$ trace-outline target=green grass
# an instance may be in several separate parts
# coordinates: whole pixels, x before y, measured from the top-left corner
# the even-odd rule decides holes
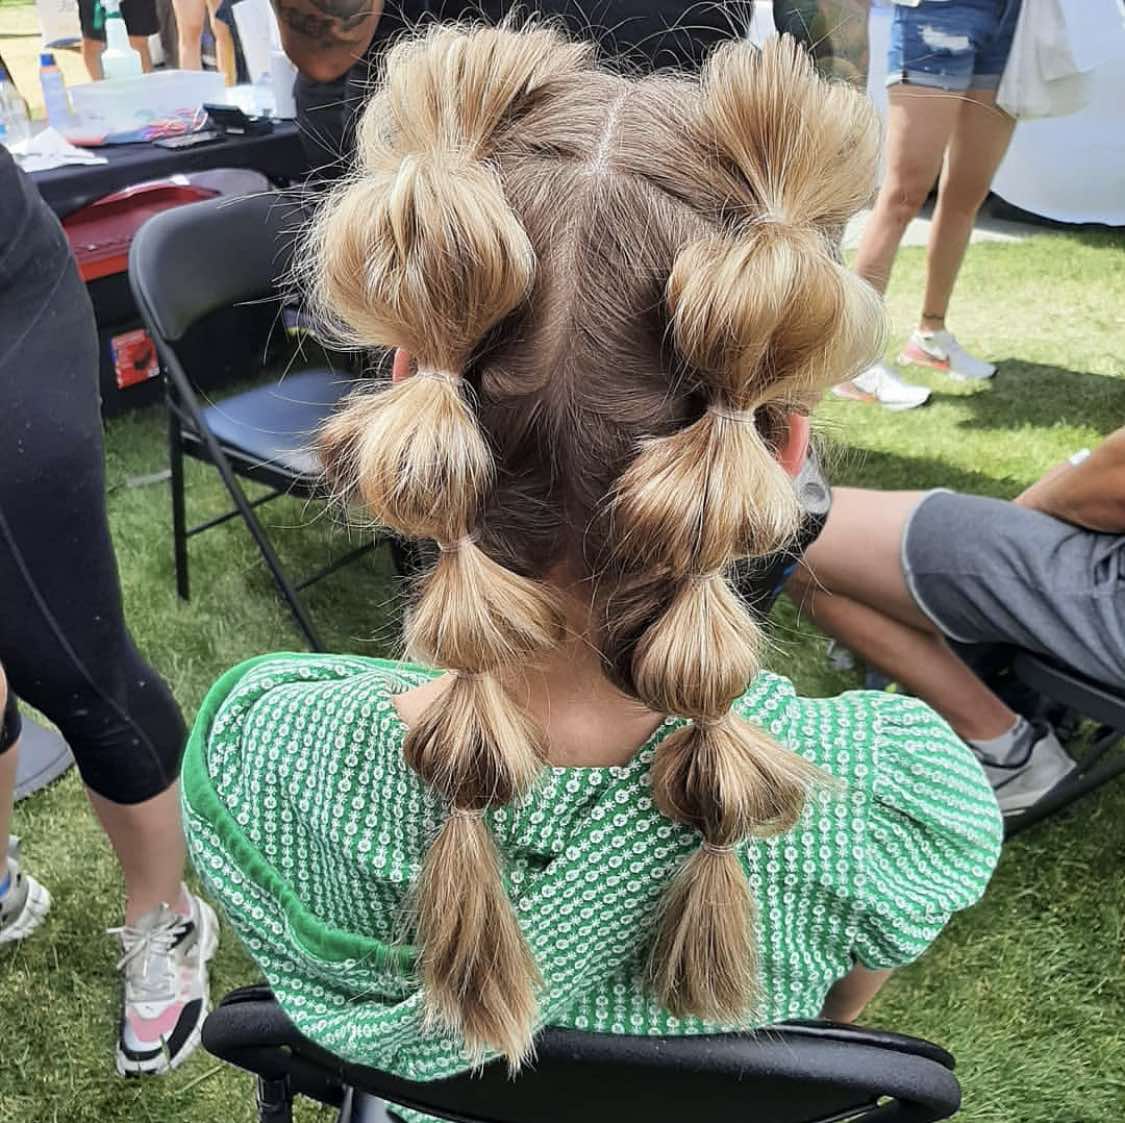
[[[956,920],[923,961],[899,973],[868,1013],[868,1021],[930,1037],[956,1052],[966,1098],[965,1123],[1121,1123],[1125,1092],[1125,782],[1008,846],[985,903]],[[837,450],[836,479],[886,488],[945,486],[1011,497],[1052,463],[1125,422],[1125,275],[1122,237],[1084,234],[973,248],[960,283],[954,324],[966,344],[1006,361],[995,385],[977,388],[935,380],[936,400],[927,410],[895,415],[846,403],[826,402],[820,417],[822,430]],[[30,867],[51,887],[56,903],[49,925],[26,946],[0,953],[0,1123],[251,1120],[249,1081],[200,1054],[164,1081],[125,1082],[111,1072],[117,998],[111,948],[102,928],[115,922],[120,882],[107,845],[94,825],[74,775],[16,809]],[[180,604],[173,592],[166,486],[128,487],[126,481],[165,466],[162,416],[150,411],[112,423],[108,435],[109,504],[130,622],[142,650],[166,676],[189,717],[218,673],[247,655],[301,645],[246,534],[232,523],[192,543],[193,600]],[[386,653],[393,649],[398,615],[386,559],[381,554],[316,587],[308,601],[331,646],[341,650]],[[778,614],[772,664],[813,695],[855,686],[855,678],[828,669],[822,638],[783,604]],[[295,571],[312,569],[337,533],[317,508],[284,501],[266,508],[284,555]],[[923,264],[920,251],[902,253],[890,301],[898,341],[915,311]],[[257,975],[228,932],[213,975],[216,995]],[[212,472],[192,464],[188,490],[194,515],[224,507]]]

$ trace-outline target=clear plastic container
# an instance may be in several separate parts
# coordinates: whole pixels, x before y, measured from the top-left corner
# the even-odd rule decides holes
[[[30,125],[26,104],[9,78],[4,68],[0,66],[0,143],[9,148],[30,136]]]
[[[66,133],[73,141],[94,143],[109,136],[136,133],[159,122],[175,119],[186,121],[200,113],[204,102],[225,102],[223,77],[218,72],[165,70],[130,78],[112,79],[72,86],[70,92],[76,122]]]

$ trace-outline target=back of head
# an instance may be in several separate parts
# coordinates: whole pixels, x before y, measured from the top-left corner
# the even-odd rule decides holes
[[[562,565],[589,578],[594,641],[619,687],[654,710],[691,719],[659,744],[651,779],[662,813],[699,831],[702,845],[672,880],[651,946],[649,973],[660,999],[674,1012],[733,1022],[753,1009],[755,977],[752,899],[733,846],[742,839],[787,830],[800,815],[813,770],[731,709],[759,667],[759,631],[724,577],[733,561],[772,552],[793,535],[799,514],[793,488],[773,455],[788,412],[808,410],[825,387],[853,375],[879,351],[883,319],[876,294],[839,264],[838,231],[870,195],[878,139],[873,110],[849,88],[825,84],[791,39],[721,47],[698,79],[623,77],[595,66],[590,49],[545,30],[439,27],[394,49],[360,127],[359,169],[326,201],[309,238],[316,304],[342,337],[360,346],[403,347],[417,359],[415,375],[354,400],[324,431],[325,461],[346,492],[356,494],[379,522],[406,536],[436,539],[442,551],[407,621],[410,653],[454,672],[454,683],[408,733],[407,760],[448,803],[449,815],[426,859],[416,894],[422,979],[430,1015],[461,1033],[471,1052],[499,1051],[517,1065],[531,1047],[538,976],[502,887],[499,859],[481,812],[524,795],[545,765],[542,733],[504,691],[504,669],[533,662],[563,641],[563,614],[547,575]]]

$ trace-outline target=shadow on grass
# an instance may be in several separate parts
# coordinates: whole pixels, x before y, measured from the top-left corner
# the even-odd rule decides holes
[[[945,488],[959,492],[1008,498],[1018,493],[1025,485],[1015,481],[1008,484],[987,473],[964,470],[936,457],[917,457],[880,451],[860,451],[842,456],[833,466],[831,481],[836,486],[861,487],[883,491],[896,490],[926,490],[934,488]]]
[[[1105,436],[1125,423],[1125,379],[1010,358],[999,361],[1000,370],[994,381],[983,391],[958,398],[958,404],[972,412],[972,418],[959,422],[959,426],[978,429],[1019,430],[1027,427],[1048,428],[1060,424],[1090,427]]]

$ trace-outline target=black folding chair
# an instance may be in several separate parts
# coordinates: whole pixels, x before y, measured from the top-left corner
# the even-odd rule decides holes
[[[1125,691],[1095,682],[1069,669],[1035,654],[1020,651],[1011,665],[1014,677],[1049,702],[1066,708],[1098,724],[1091,746],[1079,761],[1077,770],[1068,780],[1023,814],[1007,821],[1006,834],[1010,837],[1064,808],[1125,772]]]
[[[210,1053],[257,1076],[259,1123],[290,1123],[295,1095],[338,1108],[337,1123],[381,1123],[388,1118],[383,1100],[459,1123],[737,1123],[861,1123],[927,1123],[952,1117],[960,1106],[960,1090],[950,1054],[926,1041],[892,1033],[818,1022],[787,1023],[751,1034],[682,1037],[638,1037],[549,1029],[539,1034],[535,1063],[512,1080],[503,1061],[490,1064],[479,1072],[422,1084],[342,1061],[298,1035],[265,986],[233,991],[206,1020],[201,1038]]]
[[[288,577],[254,509],[282,494],[317,495],[321,469],[311,449],[313,435],[351,386],[345,372],[323,368],[306,369],[203,406],[196,391],[201,375],[213,386],[215,370],[221,357],[200,347],[194,328],[220,310],[257,305],[271,324],[279,319],[280,303],[275,284],[288,268],[293,228],[300,221],[293,207],[274,194],[208,200],[159,213],[144,224],[131,243],[129,282],[141,314],[160,355],[167,399],[175,565],[178,594],[189,598],[188,538],[240,516],[254,539],[281,593],[312,650],[323,649],[312,621],[300,598],[300,591],[371,549],[373,542],[351,550],[297,582]],[[234,509],[189,528],[186,521],[183,466],[185,455],[213,464],[234,503]],[[240,476],[266,485],[271,491],[250,501],[239,482]],[[240,379],[255,372],[241,369],[232,373]]]

